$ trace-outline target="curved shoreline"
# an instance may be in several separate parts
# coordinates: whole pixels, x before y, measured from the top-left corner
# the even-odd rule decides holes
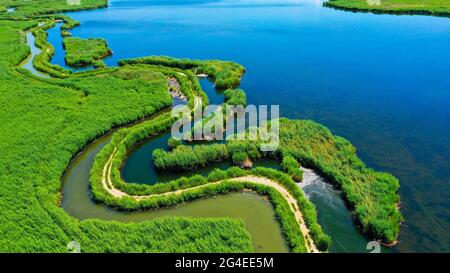
[[[395,15],[399,16],[406,15],[418,15],[438,17],[445,18],[450,18],[450,12],[435,12],[428,10],[411,9],[399,10],[391,9],[387,9],[380,7],[377,8],[376,6],[372,7],[371,6],[365,7],[349,7],[338,4],[332,0],[323,3],[323,7],[331,8],[337,10],[356,13],[369,13],[379,15],[384,15],[382,14],[391,15]]]
[[[49,75],[38,70],[34,67],[33,63],[35,56],[41,54],[42,50],[34,44],[36,39],[33,34],[31,29],[30,31],[25,31],[26,41],[27,44],[30,48],[30,54],[20,63],[18,67],[23,68],[29,71],[34,75],[41,78],[46,79],[51,78],[50,75]]]
[[[124,139],[116,144],[108,157],[107,161],[102,164],[101,176],[100,180],[101,186],[106,193],[117,199],[126,198],[131,198],[136,201],[141,201],[152,198],[178,196],[184,193],[188,193],[195,190],[202,189],[207,189],[213,186],[217,186],[226,182],[235,182],[233,183],[246,182],[243,184],[250,182],[257,185],[267,186],[277,191],[289,205],[289,208],[299,226],[299,230],[305,242],[305,247],[307,252],[317,253],[320,252],[316,246],[311,234],[312,234],[306,224],[298,204],[298,200],[283,186],[279,183],[270,179],[253,175],[249,175],[238,177],[229,178],[200,185],[187,188],[171,190],[166,192],[150,194],[148,195],[132,195],[122,190],[115,187],[112,176],[112,170],[117,152],[120,146],[124,144]],[[201,107],[202,104],[201,97],[195,94],[192,99],[194,104],[193,108]],[[170,87],[171,80],[176,86],[180,86],[176,79],[168,77],[168,83]],[[98,198],[94,191],[94,198],[100,201],[104,201],[103,198]],[[248,190],[254,191],[254,189],[248,188]],[[92,182],[97,180],[94,179],[90,181]]]
[[[197,104],[198,102],[199,97],[195,96],[194,99],[194,104]],[[109,175],[111,175],[110,172]],[[306,238],[306,237],[305,236],[305,238]]]
[[[147,195],[131,195],[116,188],[115,187],[112,181],[111,174],[112,165],[117,151],[117,145],[103,168],[101,182],[103,187],[108,193],[117,198],[128,197],[132,198],[137,201],[162,196],[180,195],[180,194],[194,190],[221,184],[225,182],[248,182],[268,186],[274,189],[280,193],[290,206],[291,211],[294,215],[304,238],[307,242],[305,245],[308,252],[319,253],[319,251],[316,246],[310,235],[310,231],[306,225],[299,207],[295,198],[283,187],[278,183],[267,178],[250,175],[222,180],[184,189],[176,189],[178,190],[163,193]]]

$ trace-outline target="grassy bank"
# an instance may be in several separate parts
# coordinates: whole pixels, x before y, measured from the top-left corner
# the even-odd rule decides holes
[[[160,253],[183,253],[200,252],[235,253],[252,252],[253,248],[248,238],[250,236],[246,230],[242,220],[222,218],[212,218],[192,219],[171,217],[173,218],[168,218],[158,219],[147,222],[137,224],[131,223],[107,222],[98,220],[87,220],[82,222],[80,226],[81,231],[85,234],[84,239],[81,243],[81,250],[84,252],[137,253],[135,252]],[[125,238],[122,234],[128,234]],[[211,246],[217,246],[212,249]]]
[[[377,13],[398,14],[415,14],[450,17],[450,2],[446,0],[375,0],[331,0],[324,3],[324,6],[351,11],[357,11]]]

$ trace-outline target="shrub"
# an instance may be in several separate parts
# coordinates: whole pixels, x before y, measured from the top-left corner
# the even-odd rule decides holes
[[[284,156],[281,163],[281,167],[284,172],[288,173],[292,177],[294,181],[299,182],[301,182],[303,178],[303,172],[300,168],[300,165],[297,160],[293,157],[289,155],[285,155],[287,156]]]
[[[180,139],[176,139],[172,137],[171,136],[168,140],[168,147],[172,150],[176,148],[182,144],[182,141]]]
[[[228,89],[224,91],[225,101],[226,104],[233,105],[239,105],[246,106],[247,102],[246,95],[244,91],[240,89]]]
[[[225,144],[215,144],[211,145],[198,145],[190,146],[180,145],[171,152],[167,152],[161,149],[155,149],[153,152],[153,158],[155,167],[160,170],[182,171],[195,169],[201,167],[207,166],[208,164],[228,158],[228,152]]]

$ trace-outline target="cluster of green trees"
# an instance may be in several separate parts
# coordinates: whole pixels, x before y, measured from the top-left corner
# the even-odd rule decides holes
[[[450,17],[450,2],[447,0],[429,0],[425,1],[421,0],[381,0],[379,5],[372,5],[366,0],[330,0],[324,3],[324,6],[351,11],[357,11],[378,13],[399,14],[417,14]]]
[[[168,143],[167,143],[170,150],[173,150],[182,144],[182,140],[174,138],[175,137],[171,137],[168,139]]]
[[[387,173],[377,172],[367,167],[358,157],[355,148],[345,139],[335,136],[326,128],[312,121],[280,119],[280,148],[283,155],[291,155],[306,167],[310,167],[318,171],[325,177],[340,187],[346,200],[354,211],[357,219],[360,223],[365,234],[372,238],[381,240],[386,243],[391,243],[395,241],[399,233],[402,217],[398,208],[399,196],[397,192],[400,184],[395,177]]]
[[[246,106],[247,102],[247,100],[245,92],[241,89],[228,89],[224,91],[225,103],[229,105],[239,105]]]
[[[111,49],[107,45],[106,41],[103,39],[93,39],[95,38],[88,39],[76,38],[71,37],[67,38],[64,38],[63,43],[64,48],[66,51],[65,60],[68,65],[75,67],[90,65],[102,66],[99,61],[112,53]]]
[[[153,164],[158,170],[169,171],[182,171],[191,170],[206,166],[211,163],[221,161],[228,158],[228,151],[225,144],[212,144],[210,145],[197,145],[189,146],[183,145],[176,147],[173,151],[169,152],[162,149],[155,149],[153,152]]]
[[[281,165],[281,169],[285,172],[289,174],[296,182],[301,182],[303,179],[303,172],[300,168],[300,165],[298,161],[293,157],[289,155],[285,155],[282,160]]]

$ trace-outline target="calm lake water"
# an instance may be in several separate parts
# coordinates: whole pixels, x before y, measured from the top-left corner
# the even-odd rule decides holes
[[[333,132],[350,140],[358,149],[358,153],[370,167],[393,173],[400,179],[401,209],[405,219],[396,251],[450,251],[450,102],[450,19],[421,16],[400,16],[351,13],[324,8],[320,1],[274,0],[199,1],[112,0],[108,9],[70,13],[73,18],[81,21],[82,25],[72,30],[73,37],[97,37],[106,39],[115,54],[106,60],[107,65],[115,65],[118,59],[150,55],[164,55],[203,59],[224,59],[239,62],[248,69],[241,86],[247,93],[248,102],[252,104],[279,104],[283,116],[291,118],[312,119],[330,128]],[[335,209],[323,201],[319,207],[319,218],[328,232],[334,223],[323,218]],[[56,56],[54,61],[63,65],[63,58]],[[49,42],[61,43],[52,35]]]

